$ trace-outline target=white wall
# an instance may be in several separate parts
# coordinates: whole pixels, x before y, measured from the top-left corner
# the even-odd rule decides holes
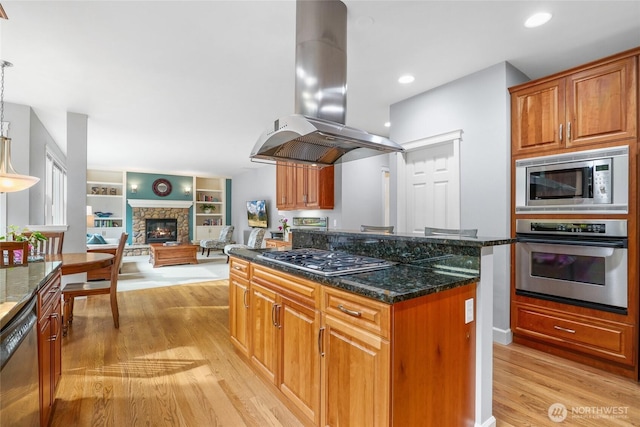
[[[12,139],[11,146],[11,163],[18,174],[29,175],[30,171],[29,167],[30,151],[29,147],[30,131],[29,121],[30,119],[30,108],[27,106],[5,102],[4,121],[9,123],[8,137]],[[29,218],[30,200],[29,196],[30,190],[17,192],[6,193],[6,196],[2,196],[3,201],[2,212],[5,226],[14,225],[23,226],[29,223]],[[1,230],[0,235],[4,235],[7,230]],[[35,186],[42,186],[41,181]]]
[[[86,192],[87,170],[87,150],[88,116],[83,114],[67,112],[67,135],[68,159],[69,165],[67,169],[67,221],[69,226],[65,234],[64,244],[66,252],[86,252]]]
[[[461,160],[461,227],[478,228],[481,236],[510,237],[510,105],[508,87],[529,79],[508,63],[501,63],[392,105],[390,112],[392,126],[390,134],[391,139],[401,144],[459,129],[463,130],[460,152]],[[494,275],[495,281],[494,304],[494,327],[508,334],[510,321],[509,311],[510,267],[509,246],[501,246],[494,249]]]
[[[44,224],[45,188],[45,162],[47,149],[54,153],[62,164],[66,164],[66,158],[56,143],[51,137],[33,110],[28,106],[5,102],[5,122],[10,122],[8,136],[12,139],[11,148],[11,159],[13,167],[18,173],[39,177],[40,181],[36,185],[25,191],[10,193],[0,197],[3,201],[0,210],[2,228],[11,225],[24,226],[28,224]],[[86,159],[83,166],[86,170]],[[4,234],[4,229],[0,234]]]
[[[342,163],[342,223],[340,228],[355,230],[359,230],[361,225],[384,225],[382,181],[382,172],[383,168],[389,169],[391,156],[387,155],[381,155],[373,157]]]
[[[44,181],[46,157],[47,149],[55,155],[62,165],[66,165],[66,156],[60,149],[33,110],[30,108],[30,136],[29,140],[30,152],[30,164],[29,169],[32,175],[40,176],[41,180],[38,184],[30,189],[29,194],[30,199],[29,220],[28,224],[40,225],[45,223],[45,186]]]

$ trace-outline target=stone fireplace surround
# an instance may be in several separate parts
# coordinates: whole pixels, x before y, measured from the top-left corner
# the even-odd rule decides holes
[[[172,201],[137,199],[129,199],[128,202],[132,207],[132,246],[145,247],[146,219],[177,218],[177,240],[182,243],[189,243],[189,208],[193,203],[189,201]]]

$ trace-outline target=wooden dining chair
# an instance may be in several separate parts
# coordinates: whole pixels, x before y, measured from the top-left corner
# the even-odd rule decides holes
[[[29,250],[27,241],[9,241],[7,242],[0,242],[0,268],[5,268],[17,266],[28,266],[28,256]],[[16,257],[15,251],[21,251],[22,253],[21,257]]]
[[[111,268],[111,275],[109,281],[70,283],[66,284],[62,290],[64,304],[63,323],[63,336],[67,335],[68,328],[70,327],[73,320],[74,297],[110,294],[112,316],[115,329],[119,328],[119,314],[117,298],[117,286],[119,271],[119,266],[123,257],[124,247],[128,237],[126,232],[121,235]]]
[[[43,231],[39,232],[47,239],[43,241],[39,240],[35,243],[34,248],[36,253],[44,255],[57,254],[61,254],[63,245],[64,237],[64,232],[49,232]],[[31,232],[26,232],[22,234],[27,238],[31,236]]]

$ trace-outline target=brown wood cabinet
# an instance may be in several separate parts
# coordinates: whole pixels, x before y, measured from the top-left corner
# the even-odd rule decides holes
[[[474,425],[475,392],[475,321],[465,322],[466,300],[475,300],[475,284],[440,292],[391,305],[231,257],[231,282],[249,278],[250,361],[256,372],[277,388],[279,396],[301,419],[305,425],[320,426],[356,425],[379,426],[437,425]],[[241,292],[230,287],[230,312],[239,313],[238,309]],[[232,341],[238,348],[238,326],[231,326]],[[238,324],[237,315],[232,315],[231,325]]]
[[[278,162],[276,168],[276,204],[278,209],[283,210],[292,210],[296,208],[295,185],[295,168],[294,164],[285,162]]]
[[[60,268],[38,291],[38,350],[40,385],[40,423],[43,427],[48,425],[55,397],[55,391],[61,377],[62,321],[61,294],[61,281]]]
[[[325,404],[323,408],[323,426],[357,425],[380,426],[473,426],[475,418],[475,321],[465,322],[465,300],[475,300],[475,283],[398,303],[391,306],[329,287],[323,287],[323,307],[325,334],[323,369],[323,393]]]
[[[318,337],[320,326],[320,313],[317,307],[319,285],[278,271],[257,265],[251,265],[251,294],[252,354],[251,359],[257,371],[276,386],[291,405],[314,425],[318,425],[320,417],[320,355],[318,351]]]
[[[512,165],[518,160],[552,154],[629,145],[629,213],[613,214],[596,214],[576,211],[569,213],[548,212],[544,214],[516,213],[513,205],[511,216],[512,231],[518,218],[556,218],[581,220],[586,217],[608,219],[626,219],[629,238],[628,253],[628,305],[626,313],[616,313],[562,302],[546,300],[515,294],[515,267],[511,272],[511,326],[515,342],[638,380],[640,371],[638,364],[640,316],[640,305],[638,285],[639,248],[637,239],[640,203],[637,180],[640,169],[638,161],[638,109],[639,47],[581,66],[510,88],[511,98]],[[511,195],[515,201],[515,175],[512,170]],[[515,266],[515,247],[511,248],[511,264]]]
[[[276,190],[277,208],[281,210],[328,209],[333,209],[334,205],[334,166],[329,166],[319,169],[311,166],[282,162],[278,162],[276,172]]]
[[[524,84],[511,88],[512,145],[512,155],[525,155],[529,153],[539,153],[568,148],[587,146],[601,143],[637,137],[637,56],[632,56],[596,64],[590,64],[581,69],[574,69],[568,74],[551,79],[544,79]]]
[[[322,381],[323,399],[324,405],[323,409],[322,426],[360,425],[373,426],[389,426],[390,360],[390,331],[391,306],[386,304],[335,289],[323,288],[322,297],[323,318]]]
[[[231,340],[234,345],[245,357],[249,357],[250,340],[249,323],[249,285],[250,275],[248,262],[232,257],[230,260],[229,289],[229,324]]]
[[[608,359],[620,364],[629,365],[634,365],[633,352],[634,348],[633,341],[637,337],[636,328],[632,325],[600,318],[546,308],[524,303],[516,303],[514,332],[523,337],[553,342],[554,344],[568,349],[579,348],[581,352],[587,353],[602,358]]]

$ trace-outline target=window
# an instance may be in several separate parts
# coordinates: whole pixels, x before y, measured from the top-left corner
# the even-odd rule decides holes
[[[45,225],[62,225],[66,224],[67,188],[67,178],[66,171],[60,162],[54,157],[52,153],[47,150],[46,159],[45,182]]]

